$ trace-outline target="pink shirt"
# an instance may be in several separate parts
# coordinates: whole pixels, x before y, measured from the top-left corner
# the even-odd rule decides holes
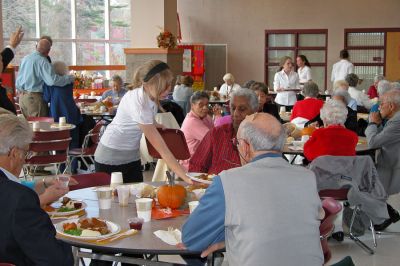
[[[189,151],[192,156],[200,143],[209,130],[213,128],[213,124],[212,120],[210,116],[205,117],[204,119],[200,119],[196,114],[190,111],[183,122],[181,129],[184,132]],[[187,170],[189,166],[189,160],[180,161],[182,164]]]

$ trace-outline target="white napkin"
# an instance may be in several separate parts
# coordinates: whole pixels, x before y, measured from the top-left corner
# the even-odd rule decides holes
[[[164,242],[170,245],[174,245],[174,246],[182,242],[182,235],[180,230],[171,228],[168,228],[168,231],[162,230],[155,231],[154,234]]]

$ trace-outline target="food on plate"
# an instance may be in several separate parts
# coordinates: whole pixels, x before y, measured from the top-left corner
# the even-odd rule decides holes
[[[82,202],[76,201],[71,199],[67,197],[63,197],[61,204],[62,204],[60,208],[56,209],[55,210],[55,211],[60,212],[68,212],[78,210],[82,208]]]
[[[190,185],[186,187],[186,188],[188,192],[192,192],[197,189],[204,189],[208,187],[209,186],[208,184],[200,183],[195,183],[197,184]]]
[[[196,176],[196,178],[205,180],[212,181],[213,179],[216,175],[212,174],[203,174]]]
[[[140,193],[140,197],[143,198],[155,198],[156,194],[155,188],[153,186],[146,184],[144,184],[142,191]]]
[[[288,137],[294,137],[292,138],[297,139],[301,137],[301,131],[297,128],[295,124],[291,123],[284,123],[283,126]]]
[[[56,208],[53,207],[49,205],[47,205],[44,207],[42,208],[47,212],[52,212],[56,211]]]
[[[94,237],[108,234],[110,231],[108,228],[107,223],[97,218],[81,218],[76,224],[75,222],[69,223],[64,223],[63,226],[64,233],[76,236],[89,237]]]
[[[287,137],[286,142],[287,143],[291,144],[294,140],[294,138],[292,137]]]
[[[159,188],[157,194],[158,201],[161,206],[165,208],[177,209],[178,208],[184,204],[186,196],[186,190],[182,185],[176,184],[174,182],[174,178],[170,175],[168,175],[168,182],[167,184],[160,187]]]

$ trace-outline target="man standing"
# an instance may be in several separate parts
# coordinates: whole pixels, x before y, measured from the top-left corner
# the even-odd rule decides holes
[[[350,62],[349,58],[349,54],[347,50],[341,50],[340,53],[340,58],[341,60],[334,64],[332,69],[331,80],[334,83],[339,80],[345,80],[346,76],[349,74],[354,73],[354,65]]]
[[[50,86],[58,86],[62,87],[73,82],[74,77],[70,75],[60,76],[56,74],[47,58],[51,48],[51,43],[46,39],[41,39],[38,43],[35,51],[22,59],[16,83],[17,90],[20,92],[20,96],[19,101],[21,110],[25,117],[31,117],[48,116],[48,106],[43,100],[43,85],[44,83]]]
[[[371,148],[380,148],[380,152],[377,159],[377,170],[382,183],[387,193],[390,195],[400,192],[400,111],[400,90],[394,89],[387,92],[380,97],[380,101],[379,112],[371,112],[368,126],[365,131],[365,134],[367,138],[368,146]],[[383,119],[387,120],[383,127],[380,127]]]
[[[283,159],[281,152],[286,138],[283,127],[273,116],[263,113],[257,113],[246,117],[240,125],[236,138],[234,142],[238,149],[242,166],[221,172],[219,176],[215,176],[212,184],[201,199],[200,203],[184,225],[182,238],[184,246],[191,251],[205,251],[210,245],[209,252],[214,247],[221,248],[221,243],[225,242],[229,265],[297,265],[320,266],[324,262],[319,235],[319,211],[321,207],[321,202],[318,195],[315,176],[311,171],[305,168],[293,166]]]

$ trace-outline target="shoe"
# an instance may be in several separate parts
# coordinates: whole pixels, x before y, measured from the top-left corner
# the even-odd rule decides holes
[[[338,232],[332,233],[332,235],[331,235],[333,239],[338,240],[336,241],[342,242],[344,239],[344,233],[340,231]]]
[[[382,223],[378,225],[374,225],[374,229],[377,231],[383,231],[389,226],[393,223],[392,222],[391,218],[390,218],[386,220]]]
[[[394,209],[391,205],[387,204],[387,208],[391,222],[394,223],[398,222],[400,219],[400,215],[398,211]]]

